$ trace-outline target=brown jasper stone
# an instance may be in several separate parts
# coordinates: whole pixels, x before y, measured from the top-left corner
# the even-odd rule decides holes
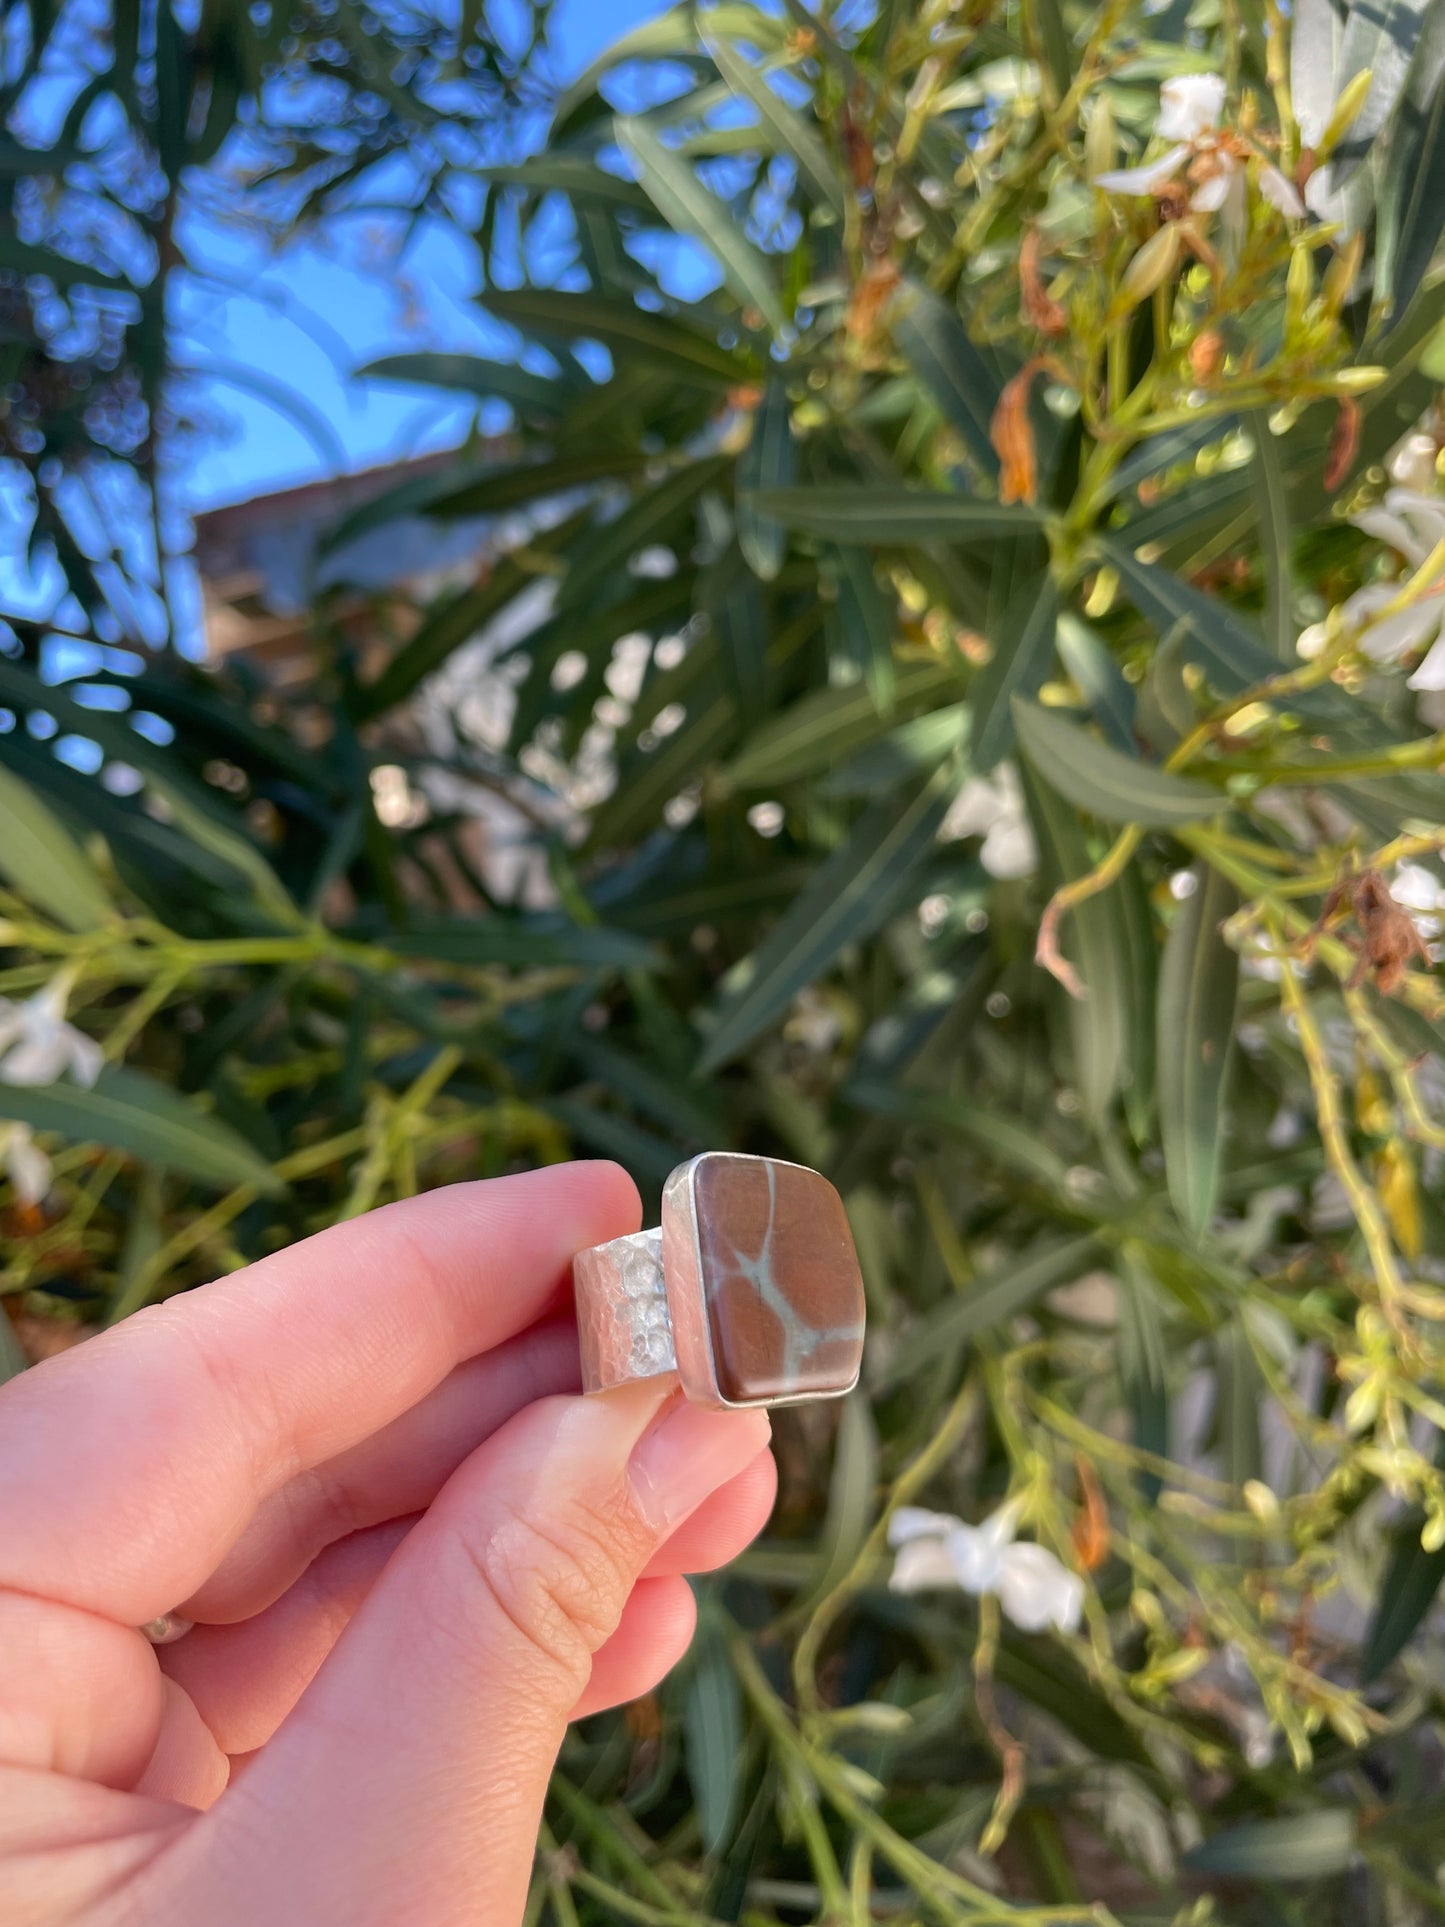
[[[833,1186],[816,1171],[773,1159],[710,1154],[697,1159],[691,1178],[703,1294],[718,1390],[724,1400],[741,1403],[824,1395],[845,1391],[856,1381],[861,1361],[865,1312],[861,1274],[842,1201]]]

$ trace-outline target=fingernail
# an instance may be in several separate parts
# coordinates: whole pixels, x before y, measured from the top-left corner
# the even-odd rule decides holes
[[[748,1466],[768,1444],[772,1426],[763,1410],[718,1411],[679,1402],[667,1408],[637,1443],[629,1461],[629,1475],[640,1509],[660,1529],[670,1529],[695,1510],[711,1494]]]

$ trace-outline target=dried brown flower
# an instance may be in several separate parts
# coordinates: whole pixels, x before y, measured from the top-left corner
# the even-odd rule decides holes
[[[1340,487],[1352,468],[1358,449],[1362,418],[1360,404],[1352,397],[1345,396],[1340,399],[1337,417],[1330,437],[1322,479],[1326,490],[1332,493]]]
[[[1063,307],[1049,295],[1039,265],[1042,243],[1037,229],[1026,230],[1020,250],[1019,267],[1021,290],[1021,311],[1025,320],[1043,335],[1053,337],[1066,333],[1068,326],[1068,317]]]
[[[1188,359],[1194,379],[1201,383],[1208,383],[1218,374],[1225,360],[1226,347],[1223,336],[1215,329],[1206,329],[1199,334],[1190,346]]]
[[[1306,952],[1319,935],[1347,916],[1352,916],[1360,934],[1345,937],[1346,944],[1357,953],[1358,962],[1349,987],[1358,988],[1370,974],[1381,994],[1392,994],[1404,979],[1412,959],[1431,965],[1430,952],[1410,913],[1395,901],[1383,876],[1377,870],[1367,869],[1343,877],[1330,889],[1319,918],[1306,939]]]

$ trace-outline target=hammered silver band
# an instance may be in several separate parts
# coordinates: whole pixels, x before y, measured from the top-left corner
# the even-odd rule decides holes
[[[663,1266],[661,1227],[616,1239],[578,1254],[573,1267],[584,1391],[591,1394],[637,1380],[654,1378],[677,1371],[677,1361]]]

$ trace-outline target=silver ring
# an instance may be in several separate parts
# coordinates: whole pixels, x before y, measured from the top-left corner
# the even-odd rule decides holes
[[[155,1646],[168,1645],[180,1639],[192,1629],[194,1623],[173,1612],[160,1615],[137,1629]]]
[[[843,1204],[835,1188],[815,1170],[778,1159],[710,1151],[675,1169],[664,1188],[660,1226],[579,1252],[572,1265],[586,1393],[675,1373],[688,1400],[714,1408],[769,1406],[842,1396],[857,1384],[863,1352],[865,1304],[862,1276]]]

